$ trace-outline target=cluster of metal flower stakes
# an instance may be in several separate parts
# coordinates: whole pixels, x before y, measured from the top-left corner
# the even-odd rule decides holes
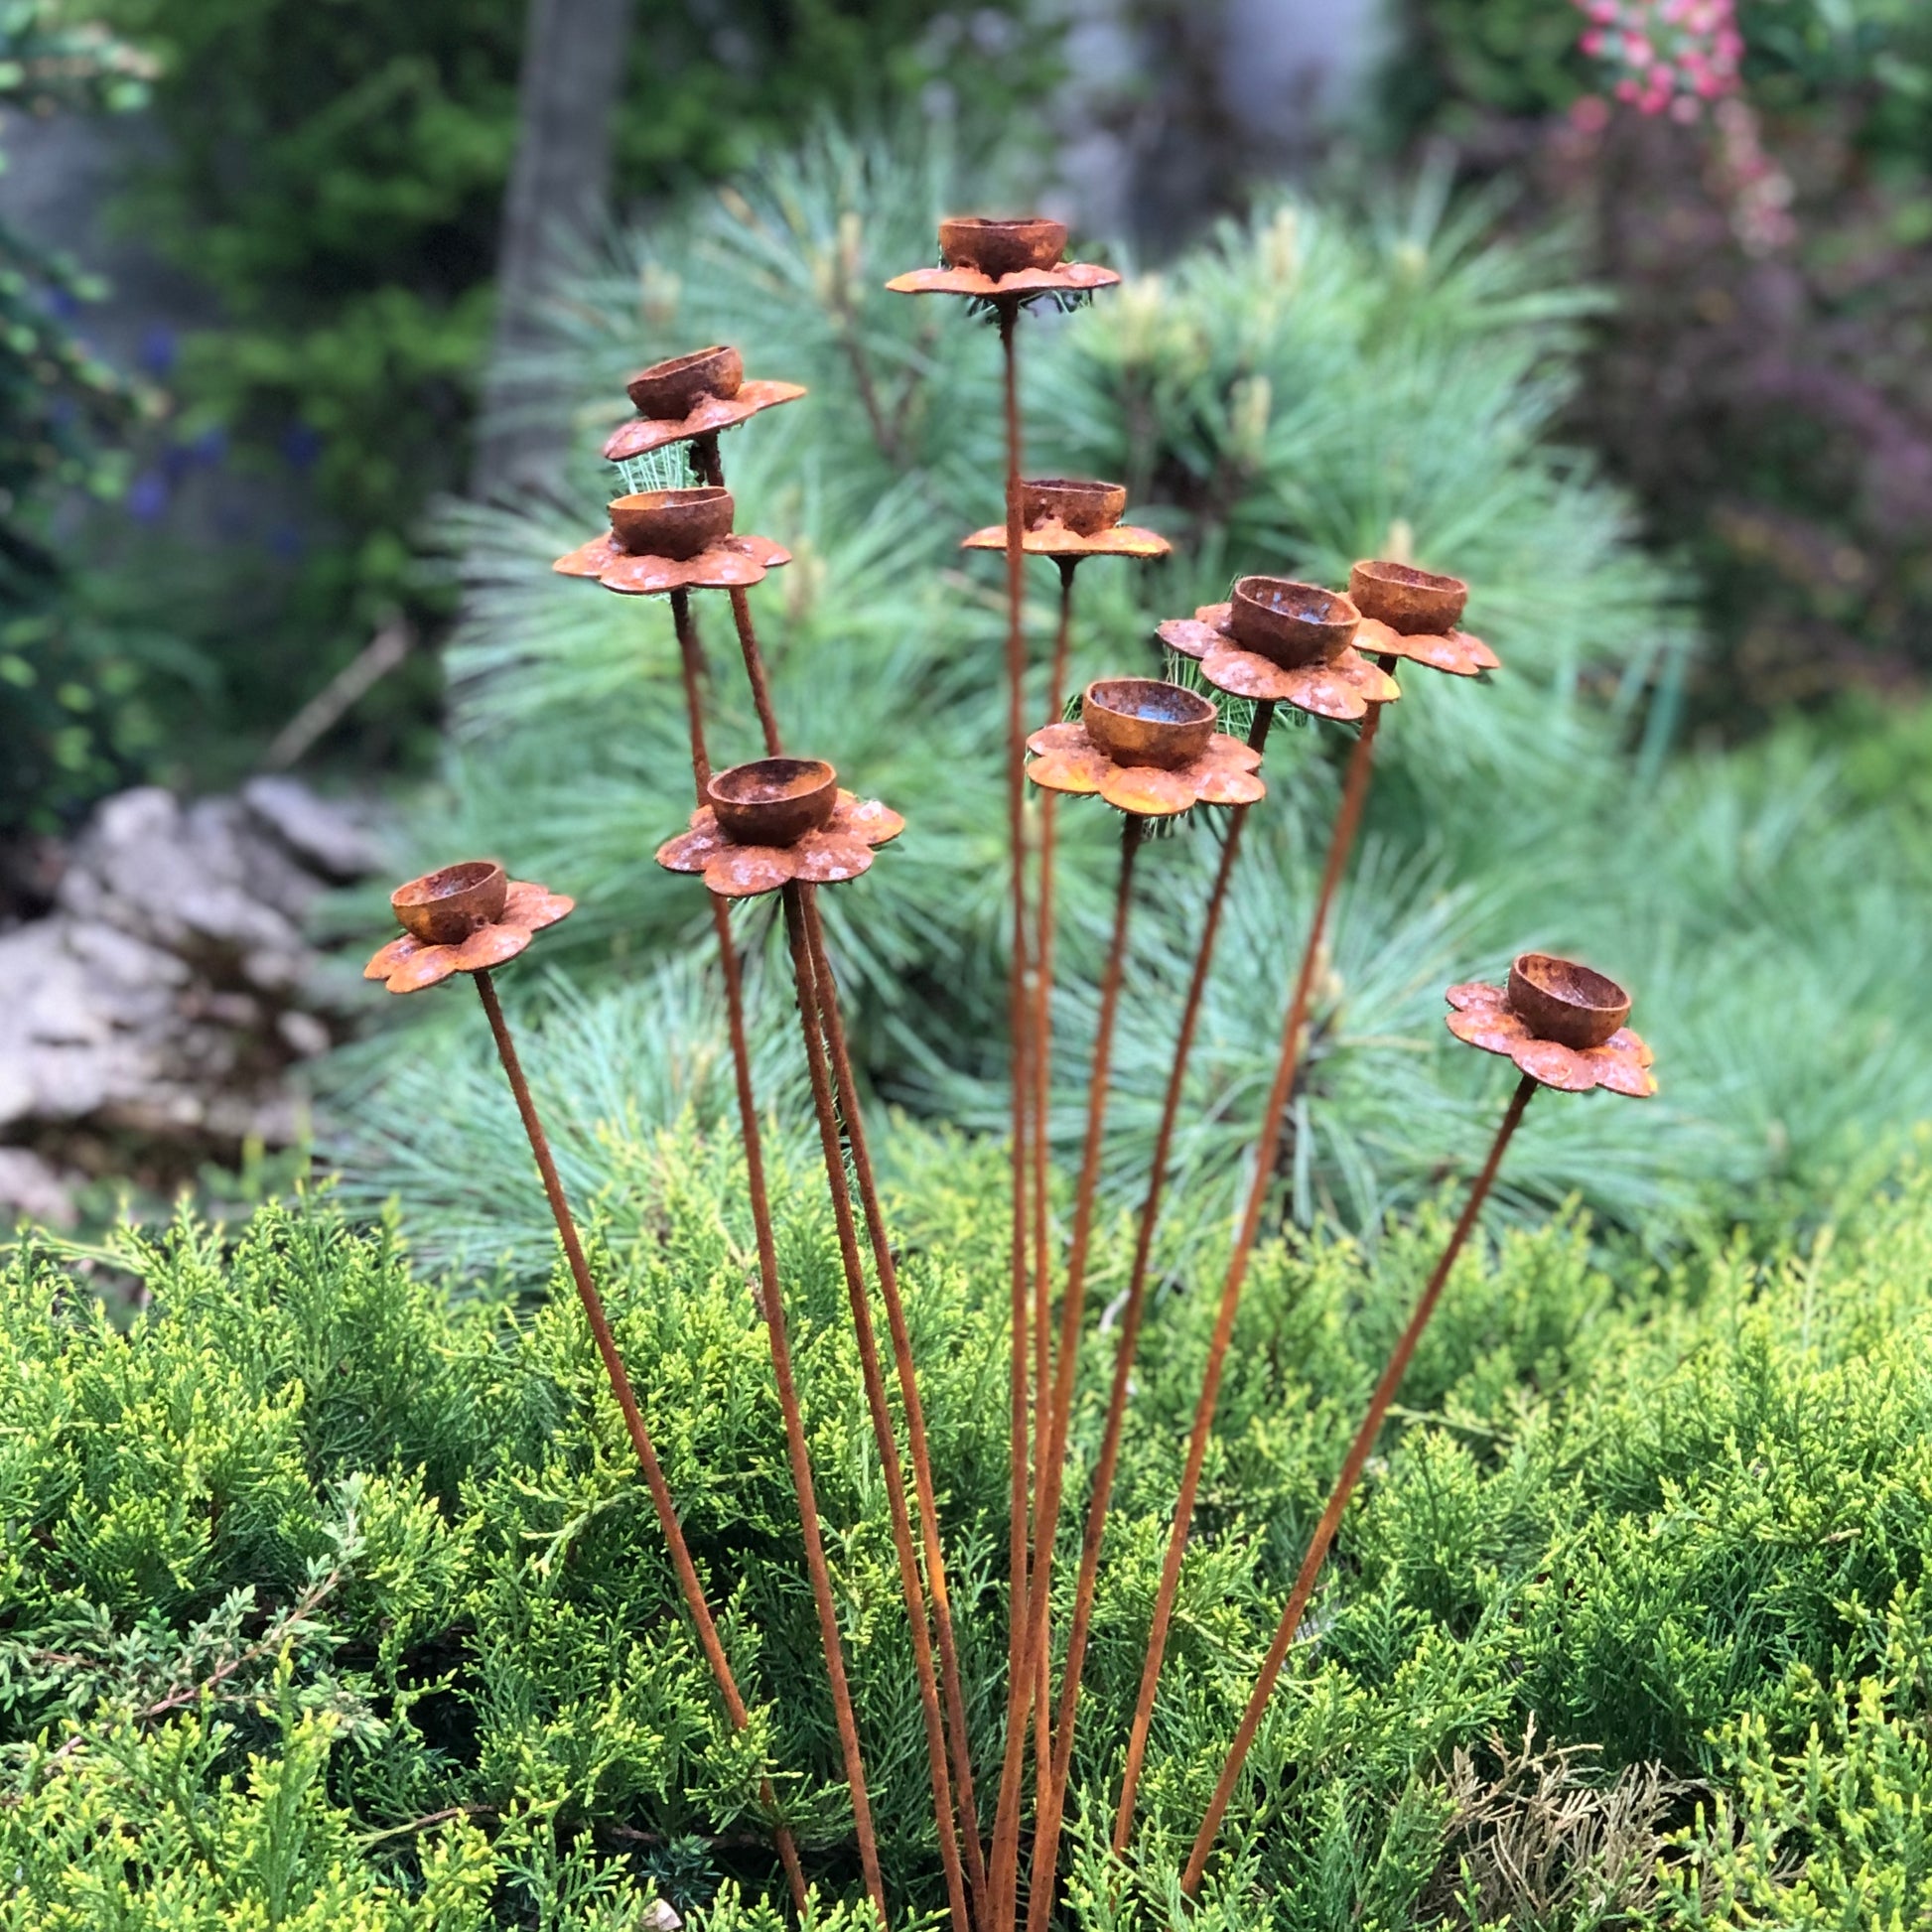
[[[1117,1803],[1113,1848],[1125,1853],[1193,1507],[1244,1279],[1269,1196],[1334,894],[1351,851],[1370,779],[1375,737],[1404,663],[1468,677],[1498,666],[1485,644],[1458,628],[1467,586],[1397,562],[1358,562],[1345,594],[1277,577],[1241,577],[1228,601],[1159,626],[1163,646],[1197,663],[1200,681],[1255,707],[1246,744],[1219,732],[1215,705],[1181,683],[1125,675],[1086,686],[1077,722],[1061,722],[1077,565],[1091,556],[1160,557],[1166,541],[1122,522],[1126,491],[1107,483],[1022,480],[1016,326],[1027,307],[1113,285],[1113,271],[1064,260],[1065,228],[1047,219],[944,221],[941,265],[897,278],[894,291],[965,296],[996,319],[1005,371],[1006,520],[965,540],[1007,555],[1008,828],[1011,842],[1011,1523],[1006,1717],[987,1840],[966,1710],[917,1378],[815,891],[863,875],[903,820],[841,789],[831,764],[784,751],[746,593],[788,554],[768,538],[734,533],[719,434],[803,390],[745,378],[738,352],[719,346],[651,367],[627,384],[637,414],[605,447],[612,462],[685,444],[702,486],[627,494],[610,503],[610,530],[555,565],[626,595],[667,594],[679,649],[697,809],[657,862],[703,879],[718,940],[758,1254],[760,1298],[865,1884],[884,1922],[888,1911],[791,1357],[761,1154],[731,904],[778,893],[868,1409],[882,1462],[922,1709],[937,1836],[954,1932],[1017,1926],[1024,1842],[1031,1842],[1026,1914],[1032,1932],[1047,1924],[1101,1549],[1176,1117],[1225,898],[1278,706],[1357,727],[1306,946],[1292,988],[1241,1220],[1227,1267],[1156,1600]],[[1070,1621],[1055,1646],[1050,1595],[1089,1250],[1137,855],[1149,824],[1204,805],[1229,813],[1179,1024],[1137,1234]],[[1339,1521],[1431,1313],[1536,1087],[1651,1094],[1650,1051],[1625,1026],[1630,1002],[1616,984],[1573,961],[1530,953],[1512,964],[1506,984],[1449,988],[1449,1029],[1460,1039],[1513,1060],[1521,1076],[1458,1221],[1383,1372],[1307,1552],[1190,1852],[1181,1882],[1193,1894]],[[688,1610],[732,1723],[749,1722],[646,1427],[611,1331],[490,978],[573,902],[481,860],[448,867],[398,889],[392,904],[406,931],[371,959],[367,975],[409,993],[465,972],[476,982],[597,1344],[651,1494]],[[1097,794],[1122,814],[1117,897],[1100,999],[1075,1208],[1061,1267],[1047,1207],[1047,1140],[1055,794]],[[706,754],[703,659],[689,599],[726,590],[767,757],[715,772]],[[1053,559],[1062,586],[1046,726],[1027,735],[1023,575],[1028,556]],[[905,1435],[897,1435],[862,1257],[860,1217],[887,1327]],[[774,1844],[801,1911],[806,1884],[790,1833],[773,1823]],[[1029,1751],[1033,1759],[1031,1834],[1023,1829]],[[1034,826],[1025,808],[1029,780],[1041,791]]]

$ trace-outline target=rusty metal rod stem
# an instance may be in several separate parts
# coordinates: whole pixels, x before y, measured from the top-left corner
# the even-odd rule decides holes
[[[804,900],[810,889],[793,882],[781,888],[782,907],[797,996],[809,1076],[868,1409],[888,1495],[890,1521],[909,1626],[924,1729],[937,1837],[954,1932],[968,1932],[969,1920],[955,1830],[942,1722],[923,1586],[914,1548],[897,1438],[888,1403],[847,1182],[844,1149],[828,1069],[819,993],[818,963],[807,936]]]
[[[1052,1383],[1050,1198],[1051,1016],[1055,927],[1054,873],[1057,793],[1046,789],[1037,796],[1039,818],[1035,915],[1036,953],[1033,1045],[1035,1094],[1034,1173],[1035,1251],[1035,1384],[1034,1429],[1035,1444],[1047,1440]],[[1059,611],[1050,681],[1049,722],[1057,722],[1062,712],[1070,647],[1076,557],[1055,559],[1060,581]],[[1035,1766],[1050,1765],[1050,1659],[1035,1647],[1041,1661],[1035,1697]]]
[[[836,987],[814,892],[801,893],[805,929],[837,1094],[888,1320],[906,1428],[926,1576],[939,1658],[941,1688],[951,1745],[952,1790],[965,1848],[967,1881],[977,1919],[984,1921],[987,1882],[972,1772],[970,1738],[945,1567],[927,1434],[894,1253],[882,1209]]]
[[[708,802],[707,792],[711,771],[704,727],[702,697],[704,663],[686,589],[670,592],[670,602],[680,661],[694,777],[700,806]]]
[[[1334,1535],[1419,1341],[1495,1179],[1502,1158],[1539,1083],[1526,1073],[1520,1079],[1457,1223],[1381,1375],[1311,1543],[1238,1728],[1185,1866],[1181,1887],[1190,1895],[1196,1891],[1236,1784]]]
[[[748,594],[744,587],[730,587],[729,595],[742,653],[767,756],[778,756],[782,749],[764,666],[751,616]],[[715,430],[693,440],[693,468],[707,485],[726,487],[718,434]]]
[[[1113,1849],[1124,1856],[1131,1835],[1135,1800],[1194,1503],[1218,1398],[1218,1390],[1248,1266],[1273,1178],[1284,1123],[1300,1061],[1305,1019],[1333,897],[1356,836],[1372,767],[1373,744],[1384,707],[1371,706],[1349,757],[1341,799],[1307,942],[1285,1020],[1274,1079],[1265,1106],[1243,1217],[1226,1274],[1156,1600],[1143,1675],[1133,1719],[1114,1830]]]
[[[1029,1179],[1030,1053],[1027,985],[1024,679],[1026,667],[1023,614],[1024,529],[1020,485],[1021,440],[1016,340],[1017,303],[999,305],[999,327],[1003,355],[1006,448],[1007,597],[1006,676],[1008,689],[1007,810],[1010,846],[1012,934],[1008,999],[1011,1051],[1011,1174],[1012,1190],[1010,1435],[1009,1632],[1008,1639],[1009,1725],[1026,1723],[1026,1630],[1029,1512],[1029,1291],[1027,1190]],[[992,1891],[999,1896],[997,1834]]]
[[[1043,1932],[1051,1906],[1059,1839],[1070,1772],[1081,1678],[1097,1587],[1098,1570],[1145,1305],[1153,1242],[1163,1199],[1173,1135],[1225,902],[1249,806],[1233,809],[1206,907],[1159,1121],[1147,1190],[1141,1207],[1129,1283],[1122,1310],[1112,1386],[1086,1519],[1080,1566],[1062,1675],[1049,1782],[1036,1807],[1035,1858],[1029,1915],[1029,1932]],[[1274,714],[1273,703],[1258,704],[1248,739],[1253,750],[1264,751]]]
[[[748,1726],[749,1715],[710,1611],[673,1501],[588,1263],[570,1207],[489,972],[485,968],[473,976],[533,1156],[584,1311],[650,1494],[683,1598],[734,1728]],[[792,1834],[779,1824],[772,1830],[796,1908],[803,1914],[807,1906],[806,1886]],[[776,1798],[768,1779],[759,1788],[762,1802],[775,1813]]]
[[[1074,1378],[1078,1360],[1086,1269],[1110,1083],[1112,1043],[1126,962],[1134,867],[1146,820],[1130,813],[1124,817],[1114,918],[1102,981],[1088,1092],[1086,1125],[1057,1344],[1057,1361],[1048,1439],[1040,1448],[1039,1480],[1027,1627],[1033,1658],[1022,1684],[1036,1683],[1049,1635],[1049,1590]],[[995,1892],[1000,1923],[1010,1922],[1016,1890],[1023,1733],[1009,1729],[996,1833],[995,1871],[1004,1875],[1006,1888]],[[1050,1780],[1051,1750],[1036,1768],[1036,1784]]]

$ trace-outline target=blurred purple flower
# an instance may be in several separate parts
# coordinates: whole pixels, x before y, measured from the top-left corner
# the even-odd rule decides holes
[[[142,335],[138,355],[140,365],[145,372],[157,379],[165,378],[175,366],[179,351],[179,340],[172,328],[158,324],[149,326]]]
[[[126,502],[129,512],[140,522],[153,524],[164,515],[168,506],[170,492],[167,479],[159,471],[149,470],[138,475],[127,489]]]
[[[318,461],[323,449],[324,440],[320,432],[308,423],[298,421],[290,425],[281,438],[281,448],[285,459],[297,472],[306,472]]]

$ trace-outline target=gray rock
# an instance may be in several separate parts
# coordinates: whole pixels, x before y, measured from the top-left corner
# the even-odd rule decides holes
[[[72,1227],[78,1218],[70,1188],[79,1176],[67,1174],[26,1149],[0,1147],[0,1226],[14,1225],[23,1220],[59,1228]]]
[[[141,787],[105,801],[75,841],[50,915],[0,933],[0,1210],[13,1200],[41,1218],[56,1219],[65,1182],[43,1155],[111,1135],[122,1159],[129,1141],[152,1143],[175,1163],[225,1156],[247,1139],[285,1146],[301,1132],[303,1117],[287,1078],[295,1063],[327,1051],[335,1035],[305,990],[323,977],[305,934],[306,918],[321,894],[376,864],[375,841],[352,817],[286,778],[253,780],[242,795],[182,803],[160,787]]]

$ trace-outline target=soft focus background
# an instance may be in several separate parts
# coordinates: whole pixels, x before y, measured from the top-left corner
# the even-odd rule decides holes
[[[302,7],[285,0],[12,0],[0,15],[0,1202],[71,1226],[199,1184],[209,1201],[253,1199],[321,1156],[370,1202],[395,1191],[436,1251],[493,1257],[528,1232],[496,1184],[515,1138],[448,1000],[395,1025],[349,971],[386,922],[373,882],[483,846],[581,897],[585,911],[521,978],[574,1152],[714,1105],[715,1002],[649,851],[682,812],[661,614],[551,582],[543,563],[593,528],[611,478],[594,456],[629,366],[718,338],[815,393],[729,443],[742,522],[782,537],[800,561],[759,595],[795,733],[912,815],[916,834],[865,894],[837,897],[873,1078],[914,1113],[997,1122],[993,766],[995,577],[951,546],[998,510],[992,354],[964,323],[882,295],[887,275],[928,258],[938,210],[1037,203],[1130,272],[1123,292],[1034,337],[1030,466],[1122,477],[1178,554],[1132,579],[1089,571],[1081,668],[1143,667],[1149,629],[1255,567],[1339,578],[1352,555],[1403,552],[1474,583],[1470,620],[1508,660],[1492,691],[1418,690],[1389,734],[1369,844],[1337,939],[1284,1171],[1294,1214],[1363,1228],[1428,1184],[1486,1084],[1439,1036],[1435,993],[1526,941],[1578,947],[1630,982],[1670,1071],[1660,1109],[1572,1109],[1517,1164],[1515,1205],[1573,1195],[1655,1251],[1709,1220],[1812,1215],[1932,1105],[1924,842],[1932,738],[1920,697],[1932,646],[1932,19],[1908,0],[1022,0],[1004,7],[562,0]],[[1277,754],[1278,814],[1210,1023],[1186,1154],[1204,1187],[1239,1165],[1336,764],[1328,733]],[[1146,1142],[1201,865],[1194,839],[1143,956],[1125,1046],[1122,1176]],[[1096,913],[1074,845],[1071,982]]]

